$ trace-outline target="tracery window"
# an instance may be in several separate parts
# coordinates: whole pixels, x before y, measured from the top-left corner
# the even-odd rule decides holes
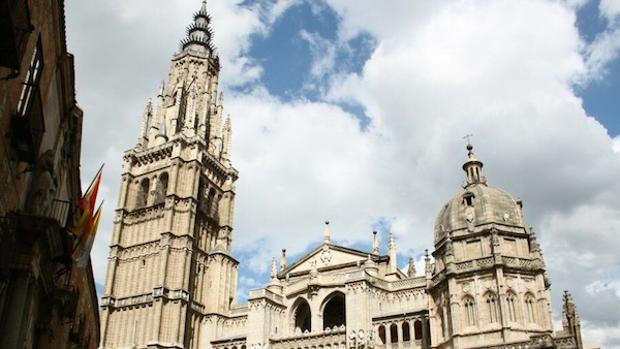
[[[508,321],[512,322],[516,322],[517,321],[516,312],[516,296],[513,292],[509,292],[506,299],[507,305],[508,317]]]
[[[534,298],[531,294],[527,294],[525,298],[525,305],[527,318],[528,322],[533,323],[536,321],[535,310],[535,302]]]
[[[477,321],[476,320],[475,302],[473,298],[469,296],[466,296],[463,301],[464,307],[465,321],[467,326],[476,326]]]
[[[486,298],[487,308],[489,316],[489,322],[491,323],[495,323],[499,321],[498,318],[498,304],[497,299],[494,293],[488,292]]]

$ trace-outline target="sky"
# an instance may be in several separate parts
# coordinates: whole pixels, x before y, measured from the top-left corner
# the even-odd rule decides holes
[[[607,348],[620,348],[620,97],[620,0],[448,0],[444,1],[396,0],[381,2],[366,0],[209,0],[208,6],[213,18],[214,40],[222,62],[221,87],[225,95],[225,112],[231,115],[233,126],[232,163],[241,172],[237,187],[233,252],[240,261],[239,300],[267,281],[270,259],[285,247],[294,261],[321,242],[324,221],[329,219],[336,243],[369,250],[373,230],[378,230],[386,253],[388,233],[395,234],[401,268],[411,256],[421,265],[424,248],[432,249],[433,224],[441,207],[458,193],[464,178],[461,167],[466,156],[464,135],[473,134],[474,151],[483,162],[488,184],[503,188],[524,201],[526,218],[539,235],[552,283],[552,299],[556,321],[560,321],[561,292],[571,290],[580,311],[585,342]],[[114,212],[117,201],[123,151],[136,145],[142,113],[148,97],[154,97],[188,24],[201,2],[197,0],[66,0],[68,50],[75,55],[77,99],[84,112],[82,148],[82,179],[86,187],[102,162],[106,164],[101,192],[105,213],[92,254],[95,277],[99,292],[103,287]]]

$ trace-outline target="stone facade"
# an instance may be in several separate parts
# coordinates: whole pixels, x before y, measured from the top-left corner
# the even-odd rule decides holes
[[[574,304],[567,293],[564,300],[565,324],[563,331],[553,331],[549,286],[543,256],[533,231],[526,226],[521,203],[502,190],[488,186],[482,172],[482,165],[468,145],[468,159],[463,168],[467,175],[463,190],[440,211],[435,229],[435,247],[431,257],[427,252],[424,270],[417,274],[412,260],[406,274],[396,266],[396,241],[390,237],[387,255],[381,255],[377,235],[373,236],[372,251],[362,251],[334,244],[328,222],[320,245],[296,262],[289,264],[284,250],[279,264],[273,259],[271,281],[264,288],[251,290],[247,304],[235,303],[238,263],[231,254],[236,171],[230,162],[231,122],[223,116],[223,97],[217,92],[219,63],[211,45],[210,19],[204,4],[195,15],[179,53],[173,57],[168,82],[162,86],[154,103],[148,100],[137,145],[125,153],[123,174],[102,308],[102,348],[315,349],[374,348],[380,349],[437,348],[581,348],[579,321]]]
[[[99,341],[99,321],[97,297],[90,262],[85,267],[79,266],[71,259],[76,240],[69,229],[75,208],[81,196],[80,159],[83,114],[76,102],[73,57],[66,49],[64,21],[64,2],[52,0],[13,0],[0,2],[0,127],[0,347],[4,349],[20,348],[96,348]]]

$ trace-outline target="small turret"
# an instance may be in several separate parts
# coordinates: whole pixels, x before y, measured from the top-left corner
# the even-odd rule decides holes
[[[486,179],[483,175],[482,169],[484,164],[477,158],[473,152],[473,147],[469,142],[466,148],[468,151],[468,159],[463,165],[463,169],[466,173],[466,182],[465,187],[476,184],[486,184]]]
[[[397,272],[397,260],[396,243],[394,237],[392,233],[390,233],[389,244],[390,269],[390,273],[394,273]]]

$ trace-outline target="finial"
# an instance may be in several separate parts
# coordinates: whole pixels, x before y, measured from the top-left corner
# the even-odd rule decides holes
[[[281,264],[281,269],[284,270],[287,266],[287,260],[286,249],[282,249]]]
[[[329,221],[325,221],[324,238],[324,242],[327,243],[331,243],[332,238],[332,234],[329,224],[330,226],[330,222]]]
[[[373,236],[372,253],[375,254],[379,254],[380,252],[379,241],[377,231],[373,231]]]
[[[158,97],[163,97],[165,93],[165,83],[162,79],[160,86],[159,93],[158,92]]]
[[[276,258],[274,257],[272,258],[271,271],[271,278],[274,279],[277,277],[277,265]]]

